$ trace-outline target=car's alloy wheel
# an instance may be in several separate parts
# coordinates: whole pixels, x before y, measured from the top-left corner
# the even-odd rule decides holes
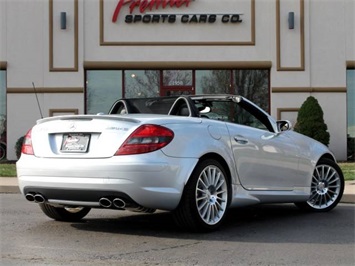
[[[221,165],[217,160],[209,159],[199,163],[192,174],[188,183],[185,188],[183,196],[179,206],[174,213],[175,219],[180,226],[194,230],[214,230],[219,226],[225,216],[229,202],[229,184],[226,173]]]
[[[321,159],[318,163],[315,169],[312,177],[311,190],[311,195],[307,202],[295,204],[298,206],[305,209],[310,209],[310,210],[323,212],[324,211],[328,211],[332,209],[337,205],[341,198],[343,194],[344,186],[344,178],[341,170],[338,165],[334,162],[328,159]]]
[[[205,223],[209,225],[213,225],[219,222],[222,218],[226,210],[227,206],[228,193],[226,180],[224,175],[222,171],[217,167],[213,165],[208,165],[210,166],[205,167],[198,178],[195,190],[196,196],[196,206],[199,214],[201,218]]]
[[[87,207],[55,207],[49,204],[45,203],[44,203],[39,204],[39,205],[42,211],[49,217],[56,220],[63,221],[78,221],[80,220],[88,214],[91,209]]]

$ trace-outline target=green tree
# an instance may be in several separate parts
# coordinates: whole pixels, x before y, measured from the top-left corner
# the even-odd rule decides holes
[[[302,105],[298,113],[297,121],[294,130],[302,134],[310,137],[324,144],[325,145],[329,145],[330,135],[327,129],[327,125],[325,124],[323,116],[324,116],[323,111],[316,98],[310,95]]]

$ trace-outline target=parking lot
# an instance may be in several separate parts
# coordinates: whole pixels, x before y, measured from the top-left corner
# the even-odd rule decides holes
[[[258,206],[251,208],[231,210],[222,228],[216,232],[205,234],[200,234],[181,231],[176,227],[170,214],[165,212],[159,212],[152,214],[142,214],[125,211],[101,210],[93,210],[82,222],[72,223],[57,222],[49,219],[44,215],[36,204],[27,202],[20,194],[0,194],[1,210],[1,265],[8,265],[204,265],[354,265],[355,219],[355,204],[341,204],[331,212],[322,214],[306,213],[302,212],[291,204]]]

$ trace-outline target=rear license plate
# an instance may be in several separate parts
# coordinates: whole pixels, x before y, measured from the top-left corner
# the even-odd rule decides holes
[[[85,153],[89,150],[88,149],[90,138],[90,134],[74,133],[76,134],[64,134],[63,137],[61,148],[61,152]]]

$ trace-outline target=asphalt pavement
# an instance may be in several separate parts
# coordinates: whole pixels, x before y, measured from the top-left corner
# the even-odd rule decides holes
[[[16,177],[0,177],[0,193],[20,193],[18,185],[18,181]],[[342,203],[355,203],[355,180],[351,181],[346,181],[345,184],[345,188],[343,196],[341,200]]]

